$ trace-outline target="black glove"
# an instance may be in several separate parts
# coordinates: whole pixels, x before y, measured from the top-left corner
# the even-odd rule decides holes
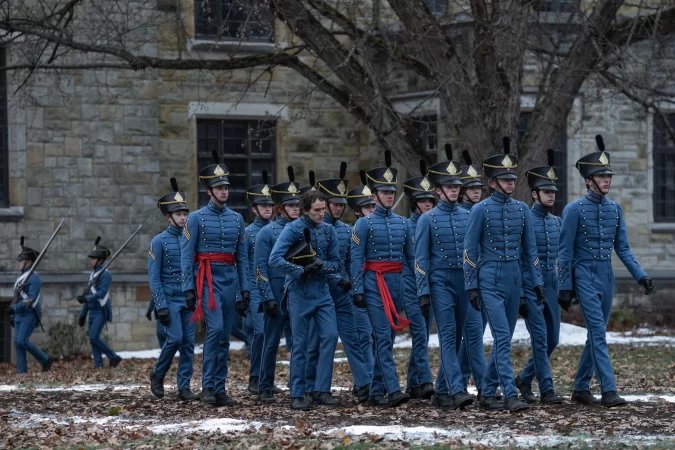
[[[79,316],[78,320],[78,324],[80,327],[84,327],[86,318],[85,316]]]
[[[430,295],[423,295],[419,297],[419,303],[422,314],[425,318],[425,319],[428,317],[431,304],[430,299]]]
[[[81,304],[87,303],[86,302],[86,297],[83,295],[81,295],[77,297],[78,302]]]
[[[639,280],[639,285],[640,285],[645,288],[645,295],[648,295],[652,293],[654,289],[654,286],[653,281],[650,277],[647,276],[643,277]]]
[[[196,294],[194,290],[189,290],[185,292],[184,291],[184,295],[187,308],[191,311],[195,311],[196,307]]]
[[[239,315],[243,317],[245,316],[250,304],[250,291],[243,291],[241,292],[242,300],[236,303],[236,310]]]
[[[163,308],[157,311],[157,316],[158,320],[161,324],[165,326],[169,326],[170,322],[170,316],[168,308]]]
[[[349,292],[352,288],[352,284],[350,280],[347,278],[342,278],[337,282],[338,287],[342,288],[345,293]]]
[[[269,300],[263,303],[263,307],[264,313],[273,319],[277,318],[279,307],[276,301],[272,300]]]
[[[152,312],[153,312],[152,310],[148,310],[145,315],[145,316],[149,322],[150,321],[152,320]]]
[[[534,286],[534,291],[537,297],[536,303],[537,305],[541,305],[544,303],[545,299],[545,292],[543,286]]]
[[[480,293],[478,289],[469,289],[471,290],[467,290],[467,292],[471,306],[476,310],[479,311],[481,310],[481,306],[482,298]]]
[[[519,312],[520,316],[524,318],[527,318],[528,310],[526,301],[524,297],[521,297],[520,299]]]
[[[366,299],[365,300],[365,295],[361,294],[355,294],[353,297],[353,303],[356,307],[364,309],[367,308]]]
[[[563,308],[567,312],[572,304],[575,294],[574,290],[560,290],[558,296],[558,302],[561,308]]]
[[[313,261],[309,264],[303,268],[302,275],[305,279],[309,276],[321,270],[322,268],[323,262],[320,258],[316,257],[315,257]]]

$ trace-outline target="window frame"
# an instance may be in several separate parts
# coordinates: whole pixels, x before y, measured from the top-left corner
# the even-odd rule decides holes
[[[206,21],[202,19],[202,15],[205,15],[202,4],[211,2],[216,9],[215,13],[218,17],[222,17],[222,8],[225,3],[242,2],[248,0],[193,0],[193,7],[194,33],[194,38],[202,41],[237,42],[243,44],[274,44],[275,40],[274,17],[270,11],[269,30],[268,34],[264,37],[258,38],[247,35],[245,36],[239,36],[239,26],[233,37],[225,32],[224,28],[229,22],[228,18],[222,19],[217,19],[216,33],[212,33],[208,31],[209,27],[205,26]],[[235,22],[241,26],[242,23],[246,24],[250,23],[260,25],[265,23],[259,20],[250,20],[250,14],[244,22],[232,20],[231,24]]]
[[[652,197],[653,215],[654,222],[659,224],[670,223],[675,223],[675,180],[668,177],[667,160],[672,158],[673,166],[675,166],[675,141],[668,133],[667,129],[663,124],[662,116],[654,115],[652,139],[652,146],[653,172],[652,185],[653,193]],[[671,127],[675,130],[675,112],[666,112],[665,114]],[[667,194],[661,195],[661,188],[668,190],[668,182],[673,186],[669,189],[673,191],[672,201]],[[660,213],[661,208],[665,214]]]
[[[429,112],[429,113],[412,116],[408,119],[412,122],[412,126],[416,134],[415,138],[421,143],[421,139],[424,139],[424,146],[426,154],[430,155],[437,153],[439,148],[438,145],[439,141],[438,136],[438,130],[439,120],[438,115],[434,112]],[[435,135],[427,125],[427,130],[422,130],[422,123],[424,123],[435,126]],[[429,143],[429,136],[433,136],[436,145],[434,148],[430,148]],[[418,139],[417,132],[420,131],[422,132]],[[417,128],[418,124],[420,128]]]
[[[10,208],[9,183],[9,129],[8,122],[9,108],[7,92],[7,80],[6,71],[0,71],[0,109],[3,109],[0,112],[0,208]],[[6,51],[5,47],[0,47],[0,63],[6,66]]]

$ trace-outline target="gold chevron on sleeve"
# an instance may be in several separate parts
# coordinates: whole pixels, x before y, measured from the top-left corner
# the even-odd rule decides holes
[[[537,257],[534,262],[533,265],[534,266],[536,267],[539,263],[539,258]]]
[[[476,264],[470,260],[470,259],[465,249],[464,256],[464,261],[474,268],[476,268]]]
[[[154,260],[152,261],[156,261],[156,258],[152,249],[152,246],[149,247],[149,252],[148,252],[150,257]]]
[[[417,262],[416,261],[415,266],[416,271],[420,273],[421,275],[425,276],[426,274],[424,270],[423,271]]]
[[[261,274],[261,273],[259,269],[260,268],[256,268],[256,279],[261,279],[265,282],[269,282],[269,280]]]
[[[360,245],[360,240],[356,234],[355,229],[352,233],[352,240],[356,245]]]

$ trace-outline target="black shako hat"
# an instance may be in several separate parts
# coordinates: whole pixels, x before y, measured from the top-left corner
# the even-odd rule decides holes
[[[403,186],[405,194],[408,195],[411,201],[415,201],[419,199],[430,199],[435,200],[435,197],[431,183],[427,175],[427,166],[425,160],[421,159],[420,162],[420,170],[421,176],[414,177],[404,182]]]
[[[110,250],[105,247],[98,245],[102,237],[98,236],[95,241],[94,246],[88,256],[90,258],[100,259],[103,260],[107,259],[110,255]]]
[[[18,261],[22,261],[26,260],[31,261],[35,261],[39,255],[39,252],[31,248],[24,246],[25,239],[24,236],[21,236],[20,239],[21,252],[19,254],[16,259]]]
[[[531,190],[543,190],[558,191],[556,184],[557,176],[554,167],[554,149],[547,149],[548,166],[541,166],[528,170],[526,174],[528,184]]]
[[[170,181],[173,191],[160,198],[157,205],[163,215],[171,214],[173,212],[183,210],[189,211],[189,208],[186,202],[184,192],[179,192],[177,182],[175,178],[170,178]]]
[[[464,187],[479,186],[484,186],[481,180],[482,172],[480,167],[472,164],[472,160],[468,151],[464,150],[462,153],[462,155],[465,165],[461,167],[461,171],[460,178]]]
[[[371,169],[366,172],[367,183],[371,191],[379,190],[396,191],[397,175],[397,169],[391,168],[391,152],[388,150],[385,151],[385,166]]]
[[[315,172],[312,170],[308,171],[309,185],[301,188],[300,191],[300,195],[302,195],[310,191],[315,191],[317,190],[316,185]]]
[[[462,182],[460,178],[461,172],[461,165],[459,162],[452,160],[452,148],[450,144],[446,142],[445,146],[445,150],[447,161],[442,162],[432,165],[429,169],[429,175],[433,184],[436,186],[447,185],[457,185],[461,186]]]
[[[606,174],[613,175],[610,165],[610,154],[605,149],[604,141],[602,135],[598,135],[595,137],[597,146],[600,151],[588,154],[577,161],[576,166],[582,176],[586,179],[590,178],[595,175],[601,175]]]
[[[517,156],[510,155],[510,137],[503,137],[503,154],[493,155],[483,161],[483,171],[488,178],[503,179],[517,179],[516,171],[518,160]]]
[[[300,200],[300,191],[299,184],[295,181],[293,166],[288,166],[287,169],[289,181],[277,184],[271,188],[271,192],[274,203],[278,205],[285,204],[299,204]]]
[[[226,165],[221,163],[220,158],[216,150],[212,150],[212,157],[215,163],[215,164],[207,166],[200,170],[199,175],[199,179],[202,185],[208,189],[218,186],[226,185],[230,184],[227,177],[229,174],[229,170]]]
[[[372,198],[372,192],[367,184],[367,179],[365,170],[359,170],[360,178],[362,184],[349,191],[347,195],[347,203],[352,210],[356,210],[364,206],[373,205],[376,203]]]
[[[268,174],[267,170],[262,170],[262,184],[255,185],[250,187],[247,191],[247,199],[252,206],[259,205],[274,205],[274,201],[273,201],[270,187],[268,186],[269,180]]]
[[[327,201],[337,204],[347,204],[347,190],[348,180],[344,178],[346,175],[347,163],[343,161],[340,166],[339,178],[326,179],[319,181],[317,186],[319,191],[325,194]]]
[[[316,258],[316,254],[311,245],[309,228],[303,228],[303,239],[301,239],[292,244],[284,256],[284,259],[294,264],[305,266],[313,262]]]

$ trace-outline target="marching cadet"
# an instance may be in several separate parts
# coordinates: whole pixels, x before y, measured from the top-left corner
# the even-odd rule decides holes
[[[240,214],[227,208],[226,203],[229,197],[228,169],[220,160],[218,153],[214,150],[212,154],[215,164],[203,168],[199,173],[199,180],[207,190],[210,199],[207,206],[193,212],[187,218],[180,243],[181,251],[182,288],[187,306],[197,304],[191,320],[195,321],[205,319],[207,331],[203,351],[202,384],[202,403],[219,406],[228,406],[236,403],[226,393],[230,336],[235,313],[246,310],[250,302],[250,296],[247,271],[248,267],[247,242],[244,221]],[[242,299],[236,302],[237,286]]]
[[[79,326],[83,327],[88,316],[89,338],[94,358],[94,368],[104,368],[102,356],[103,353],[109,360],[110,368],[116,367],[122,360],[105,341],[101,336],[102,331],[105,324],[112,321],[112,309],[109,292],[112,279],[112,275],[107,269],[103,270],[103,264],[110,255],[110,250],[103,246],[99,245],[101,238],[97,236],[92,251],[87,255],[93,270],[90,276],[90,281],[95,280],[88,295],[79,295],[77,298],[82,307],[79,317]]]
[[[335,309],[327,281],[342,273],[344,269],[339,256],[337,235],[333,227],[324,222],[326,207],[325,195],[315,190],[310,190],[301,196],[301,208],[304,213],[300,218],[288,224],[281,233],[269,257],[270,266],[286,272],[284,303],[280,309],[288,308],[293,336],[290,365],[291,390],[291,408],[295,410],[310,410],[310,403],[305,399],[307,356],[310,321],[315,321],[320,340],[320,352],[314,389],[313,401],[322,405],[337,405],[337,400],[330,395],[334,355],[338,337]]]
[[[402,392],[399,383],[393,356],[393,344],[395,333],[403,330],[411,322],[400,317],[399,312],[402,308],[405,292],[402,277],[402,264],[409,264],[410,271],[414,273],[414,255],[412,230],[407,220],[392,211],[395,199],[397,170],[391,167],[391,154],[385,151],[385,166],[372,169],[366,173],[373,200],[376,202],[376,208],[370,215],[356,222],[352,236],[351,251],[351,271],[353,287],[353,302],[357,307],[367,308],[371,323],[375,345],[375,369],[370,391],[372,403],[379,406],[389,405],[394,407],[409,401],[410,396]],[[382,383],[376,375],[377,369],[382,374]],[[383,395],[388,392],[388,401]]]
[[[436,391],[432,404],[437,407],[451,409],[463,408],[473,403],[473,397],[466,392],[457,356],[461,341],[462,332],[469,302],[464,287],[463,270],[464,238],[469,212],[458,206],[459,191],[462,185],[460,163],[452,159],[452,149],[448,143],[445,148],[448,161],[437,163],[429,168],[429,174],[439,200],[437,206],[419,219],[415,236],[417,292],[421,306],[429,305],[433,307],[438,329],[441,355],[441,364],[437,380]]]
[[[435,393],[428,355],[428,325],[433,319],[433,313],[429,304],[420,305],[418,298],[415,274],[409,271],[408,265],[403,265],[403,277],[405,288],[405,309],[407,319],[411,321],[410,328],[412,339],[412,347],[408,364],[406,393],[413,399],[430,399]],[[411,214],[408,220],[414,235],[420,216],[433,208],[436,203],[436,199],[427,176],[427,170],[426,161],[420,159],[420,170],[421,176],[412,178],[403,183],[404,191],[409,198]]]
[[[543,301],[544,295],[531,215],[525,203],[511,199],[516,179],[517,157],[509,155],[510,141],[504,137],[504,153],[489,157],[482,164],[492,190],[491,196],[475,205],[470,212],[464,243],[465,247],[464,257],[465,285],[471,305],[476,311],[485,308],[494,343],[484,379],[480,408],[490,410],[506,409],[510,411],[517,411],[529,408],[528,404],[519,399],[510,358],[512,336],[518,316],[522,286],[521,264],[531,281],[539,302]],[[496,401],[496,389],[501,383],[505,402]]]
[[[347,201],[347,186],[348,182],[345,178],[347,166],[346,162],[341,162],[339,178],[327,179],[317,182],[317,190],[324,194],[326,202],[326,210],[323,221],[334,228],[337,238],[339,260],[344,263],[342,272],[328,277],[328,284],[331,296],[334,302],[337,324],[337,330],[343,345],[354,380],[355,394],[361,403],[368,399],[371,381],[371,376],[367,361],[360,344],[355,322],[355,313],[351,298],[351,291],[352,285],[350,276],[345,267],[349,267],[349,248],[352,231],[351,227],[340,220],[344,212]],[[310,348],[313,352],[308,352],[308,374],[317,371],[318,356],[320,352],[320,343],[317,332],[310,339]],[[321,403],[321,399],[315,393],[314,383],[307,388],[316,402]],[[318,355],[313,361],[309,356],[314,354]],[[312,321],[313,329],[317,325],[316,321]],[[310,381],[308,376],[308,382],[314,382],[314,376]]]
[[[160,348],[164,346],[167,338],[166,332],[166,328],[159,322],[155,308],[154,299],[151,298],[147,307],[145,316],[148,321],[152,321],[153,314],[156,321],[156,334]]]
[[[175,354],[180,350],[177,374],[177,386],[180,399],[186,401],[196,400],[200,397],[189,389],[192,376],[195,339],[195,323],[189,320],[196,307],[195,299],[191,298],[189,304],[183,293],[181,282],[181,249],[182,231],[189,213],[184,192],[180,192],[175,178],[171,178],[170,181],[173,191],[160,198],[157,205],[168,222],[168,228],[153,238],[148,249],[148,270],[150,287],[152,294],[157,321],[163,326],[166,338],[150,378],[151,393],[161,399],[164,395],[164,380]]]
[[[256,277],[254,252],[258,233],[269,223],[274,211],[274,201],[272,200],[267,171],[262,170],[262,184],[255,185],[248,189],[247,197],[254,215],[254,221],[245,229],[248,236],[249,282],[252,286]],[[258,393],[261,359],[264,337],[264,314],[258,311],[261,301],[259,289],[253,288],[251,292],[251,302],[247,312],[253,332],[250,345],[251,349],[250,360],[250,371],[248,389],[250,393],[257,395]]]
[[[561,307],[567,311],[574,298],[578,299],[588,333],[576,375],[572,400],[579,403],[609,407],[625,405],[626,401],[616,393],[615,379],[606,341],[606,328],[612,305],[614,290],[614,276],[611,261],[612,248],[636,281],[645,289],[645,294],[649,295],[654,289],[653,282],[635,259],[629,246],[623,212],[620,204],[605,197],[610,189],[613,173],[610,166],[610,154],[606,152],[602,135],[595,138],[600,151],[586,155],[577,161],[576,166],[585,181],[588,191],[585,196],[568,204],[563,211],[558,259],[560,288],[558,300]],[[589,385],[594,372],[601,388],[602,396],[600,402],[590,393]]]
[[[15,297],[19,299],[9,307],[8,311],[12,325],[15,330],[14,337],[17,365],[17,374],[27,373],[27,361],[26,352],[30,353],[42,366],[43,373],[49,371],[54,360],[34,344],[30,342],[30,337],[35,329],[40,323],[42,315],[40,300],[41,280],[36,272],[29,272],[39,253],[34,249],[24,246],[24,236],[21,236],[20,242],[22,249],[17,258],[18,268],[21,273],[15,284]],[[20,284],[24,283],[26,277],[29,277],[22,292],[16,292]]]
[[[523,271],[525,304],[521,306],[521,311],[531,338],[532,355],[523,370],[515,379],[515,383],[525,401],[532,404],[538,400],[532,391],[532,382],[536,373],[542,404],[560,404],[563,400],[555,394],[549,362],[549,358],[558,343],[560,326],[560,309],[557,302],[558,292],[558,277],[556,265],[561,222],[559,218],[551,214],[550,210],[554,204],[557,190],[556,183],[557,178],[554,167],[554,150],[548,149],[548,165],[534,168],[527,171],[527,179],[533,201],[531,214],[536,241],[539,261],[544,280],[545,300],[540,303],[533,291],[526,272]]]
[[[254,253],[256,276],[256,283],[260,292],[260,304],[257,311],[264,313],[264,335],[259,380],[259,400],[264,403],[272,403],[276,402],[274,394],[281,392],[274,384],[277,353],[282,333],[289,319],[287,308],[280,308],[284,294],[284,282],[286,274],[284,270],[269,265],[269,256],[283,229],[290,222],[295,220],[299,217],[300,207],[299,185],[295,180],[293,168],[289,165],[287,169],[289,181],[277,184],[271,188],[272,198],[276,206],[276,219],[264,227],[259,231]],[[292,345],[289,334],[287,336],[287,348]]]
[[[482,384],[486,369],[486,362],[484,346],[484,334],[487,323],[482,312],[471,308],[467,308],[467,314],[462,335],[462,341],[458,355],[458,360],[462,374],[463,384],[466,391],[471,375],[478,391],[477,400],[480,400],[482,392]],[[465,165],[461,167],[461,173],[462,187],[459,192],[462,199],[460,206],[468,211],[481,200],[483,185],[481,181],[481,170],[479,166],[472,164],[472,159],[465,149],[462,154]]]

